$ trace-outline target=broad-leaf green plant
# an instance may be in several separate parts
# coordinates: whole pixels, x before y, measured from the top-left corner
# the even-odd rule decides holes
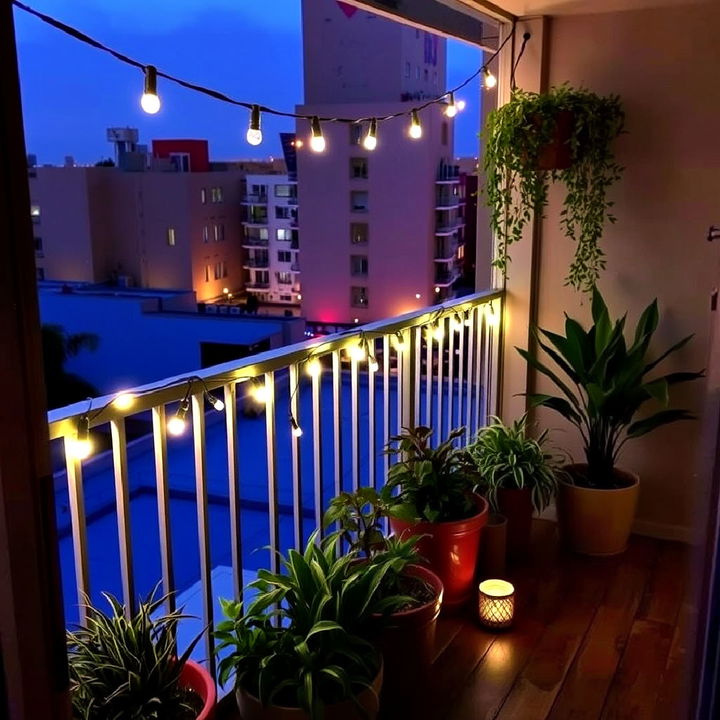
[[[468,446],[468,451],[475,462],[482,479],[481,486],[493,510],[498,511],[498,490],[516,488],[530,490],[534,509],[539,513],[545,509],[556,493],[559,461],[558,455],[548,451],[547,444],[549,430],[543,430],[536,439],[527,434],[527,413],[510,425],[506,425],[498,418],[491,418],[491,424],[478,431],[475,441]]]
[[[658,303],[656,299],[644,310],[631,337],[625,338],[626,317],[612,321],[600,291],[594,288],[592,298],[592,326],[586,331],[578,321],[566,316],[564,335],[540,329],[534,330],[538,346],[552,363],[547,364],[523,348],[517,350],[534,369],[548,377],[559,391],[559,395],[535,393],[529,395],[530,405],[547,407],[559,413],[577,428],[582,437],[588,469],[586,478],[575,479],[591,487],[612,488],[619,486],[613,471],[624,444],[669,423],[695,418],[688,410],[669,408],[670,388],[703,377],[703,372],[674,372],[659,376],[654,372],[662,361],[685,346],[693,336],[685,337],[651,359],[650,346],[659,321]],[[649,401],[661,407],[650,414],[638,417]]]
[[[624,115],[619,98],[615,96],[601,97],[589,91],[562,85],[541,94],[515,89],[509,101],[489,114],[484,134],[485,197],[490,210],[490,224],[498,242],[497,255],[493,264],[507,275],[509,261],[509,246],[521,239],[525,227],[534,214],[542,216],[547,205],[549,183],[559,181],[565,183],[566,191],[560,221],[565,235],[576,243],[575,255],[567,276],[567,284],[584,291],[590,291],[606,265],[600,242],[605,221],[616,222],[607,196],[608,188],[620,178],[622,169],[614,158],[610,145],[623,130]],[[538,160],[545,147],[555,138],[558,114],[568,112],[573,119],[569,141],[572,163],[568,169],[539,170]]]
[[[380,493],[391,515],[410,521],[417,520],[432,522],[459,521],[477,513],[477,507],[472,497],[472,492],[477,483],[477,473],[473,462],[465,448],[457,447],[456,442],[466,433],[463,427],[452,431],[444,442],[434,449],[429,442],[434,430],[424,425],[413,428],[404,428],[401,434],[390,438],[385,453],[401,458],[389,468],[387,482]]]
[[[195,639],[181,655],[177,656],[176,635],[179,622],[186,617],[181,610],[156,617],[168,597],[155,598],[157,588],[146,601],[140,602],[137,612],[127,618],[124,606],[112,595],[103,593],[111,609],[109,614],[87,603],[87,625],[67,633],[68,660],[73,718],[77,720],[194,720],[197,716],[198,700],[179,684],[180,674],[200,636]]]

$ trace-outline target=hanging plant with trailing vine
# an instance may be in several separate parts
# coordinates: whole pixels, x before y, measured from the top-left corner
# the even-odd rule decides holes
[[[618,96],[601,97],[589,91],[563,85],[541,94],[514,89],[509,102],[490,113],[484,133],[485,196],[490,212],[491,227],[498,241],[498,252],[493,264],[506,275],[510,259],[508,247],[522,238],[523,230],[534,214],[544,217],[550,183],[559,181],[565,184],[567,191],[561,213],[561,226],[565,235],[576,243],[575,254],[565,282],[579,290],[590,292],[606,263],[600,243],[605,221],[616,222],[611,210],[613,203],[606,198],[609,187],[619,179],[623,169],[615,160],[611,147],[613,141],[623,131],[624,115]],[[568,158],[567,167],[550,167],[546,170],[548,149],[557,144],[561,119],[566,121],[567,137],[560,139]]]

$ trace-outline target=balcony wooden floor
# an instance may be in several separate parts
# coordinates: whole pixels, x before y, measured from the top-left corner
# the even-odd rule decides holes
[[[471,615],[442,618],[438,627],[437,654],[429,687],[418,688],[417,705],[383,715],[394,720],[682,720],[687,717],[686,679],[693,652],[691,636],[695,613],[688,592],[689,549],[684,545],[635,537],[624,556],[606,559],[586,558],[565,553],[558,548],[554,524],[539,520],[534,527],[534,549],[530,560],[508,573],[516,588],[517,606],[515,626],[508,632],[496,635],[482,630]],[[220,718],[237,718],[230,710]]]

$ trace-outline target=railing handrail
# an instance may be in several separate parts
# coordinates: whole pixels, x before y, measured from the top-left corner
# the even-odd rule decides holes
[[[437,319],[440,314],[464,310],[502,298],[505,292],[499,288],[480,292],[390,318],[373,322],[338,333],[262,352],[245,358],[224,363],[181,375],[174,376],[121,391],[135,396],[131,407],[126,409],[117,408],[112,402],[118,395],[119,391],[93,399],[90,403],[86,400],[48,412],[49,434],[51,440],[74,435],[77,431],[79,419],[88,415],[90,427],[97,426],[166,404],[182,400],[186,395],[189,381],[193,379],[204,384],[209,391],[227,384],[254,379],[272,371],[282,369],[306,360],[310,351],[322,348],[322,354],[347,348],[362,337],[375,334],[382,335],[424,325]]]

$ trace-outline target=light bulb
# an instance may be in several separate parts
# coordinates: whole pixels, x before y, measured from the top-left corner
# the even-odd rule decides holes
[[[313,359],[308,361],[306,367],[306,372],[312,377],[317,377],[321,374],[322,370],[322,365],[318,359]]]
[[[459,112],[464,110],[466,107],[466,101],[463,99],[461,99],[456,102],[456,107]]]
[[[136,397],[131,393],[121,392],[113,399],[113,404],[117,409],[122,410],[126,410],[130,408],[133,404]]]
[[[92,453],[93,445],[89,437],[82,440],[78,438],[71,440],[69,444],[69,449],[72,457],[78,460],[83,460],[88,458]]]
[[[374,117],[373,119],[371,119],[368,132],[363,141],[363,145],[365,149],[369,151],[373,151],[377,146],[377,121]]]
[[[441,287],[437,286],[434,288],[434,292],[437,294],[441,293],[440,292],[440,288]]]
[[[368,359],[368,367],[370,371],[374,373],[378,371],[379,367],[379,365],[376,358],[372,355],[370,355]]]
[[[297,149],[298,149],[302,148],[304,144],[302,140],[301,139],[297,139],[293,142],[293,146]]]
[[[251,111],[249,125],[246,136],[247,142],[251,145],[256,146],[261,144],[263,137],[261,128],[260,113],[260,109],[258,105],[253,105]]]
[[[490,89],[494,88],[497,84],[497,79],[495,75],[486,67],[484,67],[483,70],[484,79],[483,83],[486,88]]]
[[[454,93],[450,91],[448,102],[445,111],[446,116],[452,118],[456,116],[458,110],[455,102]]]
[[[321,126],[320,121],[318,116],[314,116],[311,121],[311,131],[312,133],[310,142],[310,146],[313,151],[319,153],[324,152],[326,145]]]
[[[210,403],[215,410],[219,412],[223,411],[225,408],[225,403],[219,398],[208,393],[208,399]]]
[[[293,437],[300,438],[303,434],[303,430],[292,415],[290,417],[292,432]]]
[[[415,298],[419,300],[420,298],[421,300],[421,293],[416,293],[415,296]]]
[[[153,66],[148,64],[145,68],[144,91],[140,101],[141,106],[144,111],[149,114],[155,114],[160,110],[161,104],[157,91],[157,69]]]
[[[253,383],[251,390],[251,394],[254,400],[259,404],[266,404],[269,396],[267,387],[264,382],[257,381]]]
[[[226,287],[225,286],[222,290],[223,294],[227,294],[229,293],[229,289]]]
[[[186,422],[184,419],[177,416],[172,416],[168,421],[167,425],[167,429],[168,433],[174,436],[178,436],[182,435],[185,431],[186,427]]]
[[[357,362],[364,360],[366,355],[366,351],[365,346],[362,340],[358,344],[351,347],[347,351],[351,359]]]
[[[443,339],[444,335],[444,329],[442,324],[438,323],[432,330],[432,335],[435,340],[439,340]]]
[[[411,116],[411,122],[409,130],[409,136],[413,139],[420,139],[422,136],[422,127],[417,110],[413,110]]]
[[[299,293],[297,295],[297,300],[302,300],[302,295],[303,294]]]

